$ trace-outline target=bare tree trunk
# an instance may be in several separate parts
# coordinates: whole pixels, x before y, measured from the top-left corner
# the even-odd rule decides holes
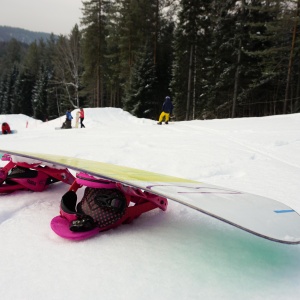
[[[240,71],[241,56],[242,48],[242,41],[240,36],[239,41],[238,49],[237,66],[235,75],[234,90],[233,99],[232,112],[232,116],[230,117],[234,118],[236,114],[236,104],[237,100],[239,83]],[[241,9],[240,28],[244,27],[243,26],[243,22],[245,9],[245,0],[242,0],[241,3]]]
[[[191,93],[192,75],[192,71],[193,53],[193,48],[194,50],[193,44],[191,44],[190,51],[190,57],[189,68],[188,85],[187,98],[186,115],[186,120],[189,120],[190,116],[190,111]]]
[[[102,28],[102,0],[98,0],[99,9],[98,16],[98,25],[99,33],[98,44],[98,48],[97,75],[97,107],[103,106],[102,105],[102,69],[101,65],[102,61],[101,62],[102,53],[101,48]]]
[[[295,106],[294,104],[295,108],[295,112],[297,112],[300,108],[300,64],[298,64],[298,78],[296,92],[295,98],[296,96]]]
[[[159,0],[156,0],[156,8],[155,25],[154,42],[153,59],[154,65],[156,64],[157,60],[157,44],[158,36],[159,20]]]
[[[196,52],[197,46],[195,46],[194,59],[194,73],[193,78],[194,76],[193,85],[193,112],[192,117],[193,121],[195,119],[196,111],[196,87],[197,71],[196,67],[197,63],[197,59]]]
[[[292,67],[293,63],[293,59],[295,44],[297,29],[298,20],[300,5],[300,0],[298,0],[297,6],[296,17],[294,23],[293,33],[292,42],[291,48],[289,61],[288,68],[287,80],[286,84],[285,95],[284,103],[283,112],[285,115],[287,112],[287,100],[288,102],[290,84]]]
[[[232,116],[230,117],[234,118],[236,113],[236,108],[237,96],[239,83],[240,71],[241,53],[241,38],[239,41],[238,57],[237,60],[237,66],[235,74],[234,88],[233,99],[232,112]]]
[[[80,66],[81,64],[80,59],[81,55],[80,48],[80,35],[77,27],[74,27],[71,34],[67,37],[63,36],[58,40],[57,47],[58,54],[55,60],[55,67],[58,71],[55,79],[55,83],[59,84],[64,87],[70,103],[72,107],[79,107],[79,100],[80,72]]]
[[[101,107],[104,107],[105,106],[104,97],[104,83],[102,79],[103,79],[102,76],[102,74],[100,74],[101,78],[100,85],[100,95],[101,103]]]
[[[100,66],[98,66],[97,69],[97,77],[96,86],[97,84],[96,89],[97,93],[96,98],[96,107],[100,107],[100,102],[101,86],[101,77]]]

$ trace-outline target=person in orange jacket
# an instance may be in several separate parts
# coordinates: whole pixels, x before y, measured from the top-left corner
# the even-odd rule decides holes
[[[2,125],[2,134],[10,134],[11,132],[11,130],[9,124],[5,122],[3,122]]]
[[[83,108],[80,108],[79,115],[81,128],[85,128],[84,123],[83,125],[84,116],[84,112]]]

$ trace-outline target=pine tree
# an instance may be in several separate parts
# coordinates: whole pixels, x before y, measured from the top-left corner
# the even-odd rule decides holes
[[[57,40],[56,38],[52,33],[47,41],[47,45],[45,53],[45,58],[43,63],[47,71],[48,81],[47,95],[48,117],[49,120],[56,118],[60,116],[60,108],[58,99],[57,94],[58,84],[57,86],[55,75],[55,69],[56,51],[56,46]]]
[[[211,8],[211,18],[210,41],[207,54],[205,70],[206,76],[206,92],[201,95],[201,105],[202,109],[200,116],[202,118],[229,117],[231,115],[234,81],[237,63],[237,57],[239,42],[236,32],[240,25],[237,21],[238,10],[236,7],[237,0],[233,0],[229,1],[213,1]]]
[[[154,111],[156,104],[157,78],[156,74],[156,70],[153,59],[152,55],[153,53],[151,48],[145,46],[145,52],[141,56],[136,62],[133,68],[131,84],[129,89],[126,93],[126,98],[124,98],[124,109],[128,111],[134,115],[138,117],[149,117],[156,118],[156,111]]]
[[[21,112],[29,116],[33,116],[34,113],[32,105],[32,101],[33,89],[37,82],[38,76],[43,60],[45,48],[45,45],[43,41],[38,42],[34,41],[29,47],[24,58],[22,65],[22,69],[20,73],[20,77],[18,81],[18,90],[22,93],[22,98],[19,103],[21,108]]]
[[[5,90],[2,105],[2,112],[5,114],[11,114],[12,112],[13,103],[14,99],[14,87],[18,74],[18,68],[15,66],[14,65],[8,74],[7,79],[5,83]]]
[[[20,108],[20,113],[24,114],[28,116],[33,116],[32,99],[33,88],[35,84],[36,80],[36,75],[31,73],[29,69],[25,68],[20,74],[17,83],[18,83],[16,88],[18,92],[21,97],[19,99],[18,104]]]
[[[20,79],[20,73],[18,72],[15,82],[13,92],[13,99],[12,106],[11,110],[12,114],[18,114],[22,113],[21,105],[22,99],[22,93],[20,88],[21,84]]]
[[[2,77],[0,81],[0,114],[3,114],[4,113],[3,109],[4,103],[4,96],[6,92],[7,73],[2,73]]]
[[[104,80],[105,68],[106,40],[105,42],[106,30],[106,24],[107,20],[105,14],[108,5],[108,1],[102,0],[92,0],[88,1],[83,1],[84,6],[83,11],[82,25],[84,26],[83,33],[84,36],[83,41],[84,61],[85,71],[85,80],[88,84],[90,98],[92,99],[90,105],[98,107],[105,106],[105,90],[104,92],[105,85]]]
[[[27,46],[16,40],[16,39],[12,38],[9,42],[5,43],[4,44],[4,50],[2,56],[0,60],[0,66],[1,72],[5,72],[11,69],[14,65],[18,67],[23,59]]]
[[[172,51],[173,23],[168,21],[164,16],[162,12],[166,4],[165,1],[136,1],[132,1],[124,0],[120,1],[121,15],[118,22],[120,35],[118,49],[120,56],[120,78],[123,85],[123,98],[124,108],[129,110],[140,111],[139,116],[145,116],[144,112],[147,111],[149,117],[156,119],[161,108],[161,101],[169,92],[169,87],[171,75]],[[148,81],[151,76],[154,78],[156,89],[149,90],[149,85],[137,86],[138,83],[143,84]],[[143,99],[145,103],[139,102],[142,100],[134,96],[136,90],[139,90],[139,95],[146,93],[148,97]],[[144,74],[141,74],[142,69],[148,66],[149,72],[144,69]],[[142,81],[139,77],[144,77]],[[149,77],[149,73],[153,74]]]
[[[123,100],[124,108],[138,116],[144,117],[146,116],[156,118],[157,112],[156,105],[157,107],[158,92],[160,89],[158,85],[157,71],[159,67],[159,53],[160,49],[159,44],[159,25],[160,21],[159,12],[159,1],[122,1],[122,17],[119,22],[121,35],[119,47],[121,55],[120,61],[121,63],[121,71],[120,75],[121,79],[124,83],[124,93]]]
[[[40,69],[39,73],[37,77],[37,80],[33,89],[32,101],[32,105],[34,113],[34,117],[43,121],[49,120],[48,119],[48,112],[47,95],[48,75],[46,70],[44,66],[42,65]]]
[[[197,111],[201,111],[201,106],[199,107],[201,96],[205,91],[206,84],[206,74],[202,71],[206,65],[205,58],[208,51],[209,40],[210,10],[210,1],[206,0],[196,1],[198,0],[181,0],[181,10],[179,14],[179,23],[175,33],[174,50],[175,55],[173,69],[172,91],[174,95],[174,101],[175,107],[174,112],[177,119],[183,119],[187,120],[195,118]]]

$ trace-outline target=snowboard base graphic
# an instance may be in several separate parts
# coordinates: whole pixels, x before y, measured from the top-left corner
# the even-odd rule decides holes
[[[288,206],[278,201],[264,197],[190,180],[146,171],[142,170],[95,161],[78,158],[57,155],[0,149],[0,152],[23,157],[25,159],[34,159],[42,162],[55,164],[108,180],[122,183],[122,184],[141,189],[148,192],[174,201],[227,223],[257,236],[273,241],[288,244],[300,244],[300,217],[298,213]],[[54,226],[61,226],[54,221]]]

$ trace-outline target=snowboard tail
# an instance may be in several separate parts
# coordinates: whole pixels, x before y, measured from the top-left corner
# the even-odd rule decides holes
[[[278,201],[264,197],[199,182],[187,179],[170,176],[96,161],[57,155],[28,152],[3,150],[0,149],[0,152],[7,153],[31,159],[37,159],[43,162],[52,163],[94,176],[126,185],[169,199],[222,221],[255,235],[276,242],[288,244],[300,244],[300,217],[298,213],[288,206]]]

